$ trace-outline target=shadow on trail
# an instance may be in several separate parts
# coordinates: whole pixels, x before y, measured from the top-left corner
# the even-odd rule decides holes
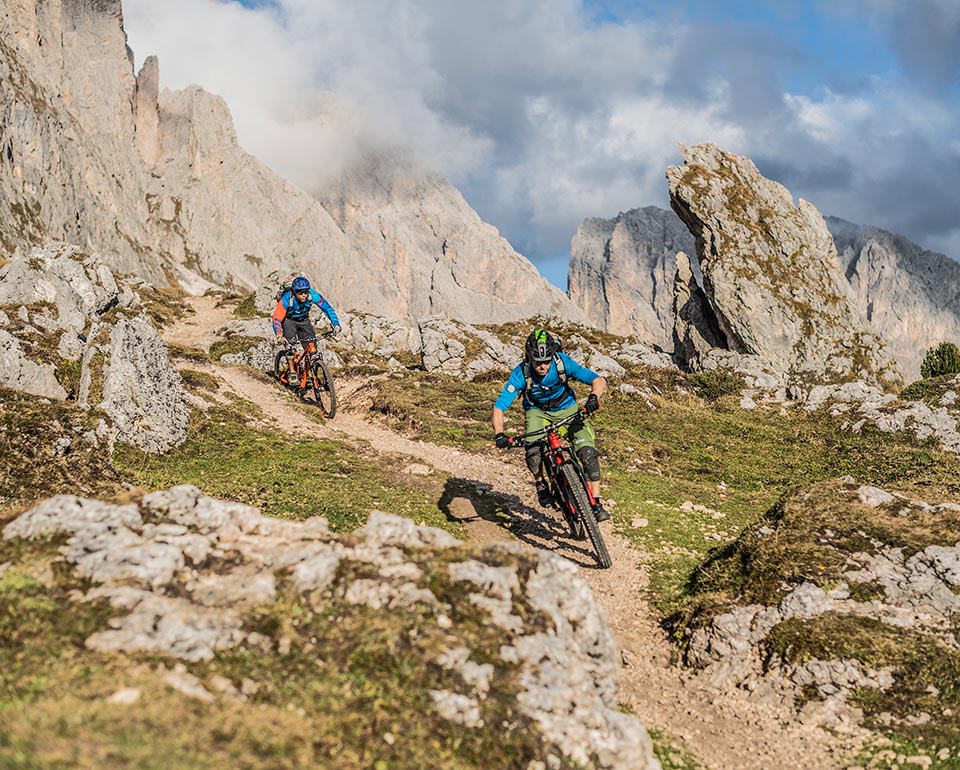
[[[560,513],[552,509],[533,508],[523,503],[519,497],[494,491],[490,484],[476,480],[452,477],[446,481],[443,493],[438,502],[438,507],[449,520],[469,526],[486,522],[507,531],[523,542],[533,547],[556,552],[582,568],[597,569],[596,561],[589,541],[573,541]]]

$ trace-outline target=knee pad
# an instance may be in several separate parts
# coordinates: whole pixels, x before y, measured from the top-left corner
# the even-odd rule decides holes
[[[541,470],[542,456],[542,452],[540,446],[528,446],[526,449],[526,461],[528,468],[534,476],[539,475]]]
[[[594,446],[584,446],[576,451],[583,467],[585,476],[590,481],[599,481],[601,476],[600,469],[599,456]]]

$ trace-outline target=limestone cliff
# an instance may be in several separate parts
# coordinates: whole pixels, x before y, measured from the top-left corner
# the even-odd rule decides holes
[[[788,189],[762,176],[750,160],[705,144],[692,147],[681,146],[686,163],[667,168],[672,206],[694,235],[703,278],[703,287],[729,350],[763,356],[801,388],[820,382],[838,382],[860,379],[890,387],[900,384],[900,375],[858,306],[840,268],[836,248],[820,212],[803,198],[796,207]]]
[[[960,263],[941,254],[924,250],[905,238],[874,227],[859,226],[834,217],[827,217],[826,221],[836,244],[841,264],[860,308],[886,343],[908,380],[919,380],[921,363],[926,350],[946,340],[960,343]]]
[[[542,313],[580,320],[583,315],[468,206],[453,186],[408,164],[367,160],[321,195],[336,221],[318,199],[293,186],[239,147],[226,103],[196,87],[173,93],[160,90],[160,62],[150,56],[136,76],[126,43],[120,0],[15,0],[4,5],[0,41],[0,83],[5,105],[0,117],[0,251],[13,256],[54,239],[99,252],[113,269],[161,284],[178,283],[195,294],[215,285],[244,291],[258,288],[269,274],[303,271],[342,309],[355,308],[414,321],[425,314],[443,314],[468,321],[504,321]]]
[[[363,305],[380,314],[414,318],[443,314],[471,323],[498,322],[539,315],[582,321],[584,316],[559,289],[549,284],[524,257],[518,254],[494,227],[482,221],[452,184],[399,157],[371,152],[331,183],[319,197],[358,253],[359,264],[374,267],[369,279],[352,288],[369,293]]]
[[[583,222],[572,239],[567,291],[572,301],[585,312],[590,322],[613,333],[638,336],[664,350],[672,350],[674,325],[673,306],[675,259],[677,252],[694,253],[694,240],[683,223],[670,211],[651,206],[621,213],[613,219],[591,218]]]

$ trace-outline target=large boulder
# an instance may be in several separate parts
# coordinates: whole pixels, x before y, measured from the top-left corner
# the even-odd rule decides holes
[[[672,206],[695,237],[704,290],[728,350],[762,355],[801,389],[817,384],[862,379],[887,388],[902,382],[896,367],[860,310],[841,271],[834,242],[819,211],[802,198],[796,206],[788,189],[762,176],[750,159],[721,150],[711,143],[682,148],[686,163],[666,169]]]
[[[98,349],[106,356],[99,402],[95,404],[108,415],[113,425],[112,431],[117,440],[137,447],[147,452],[161,453],[186,442],[189,414],[180,375],[169,361],[166,346],[159,334],[146,317],[140,316],[132,319],[120,319],[110,330],[108,343],[91,345],[91,350]]]
[[[0,341],[0,385],[34,395],[59,399],[75,398],[83,407],[100,409],[108,419],[103,430],[109,440],[130,444],[149,452],[162,452],[185,442],[188,417],[185,391],[168,357],[166,347],[149,318],[143,313],[139,297],[128,287],[119,282],[100,258],[64,244],[51,244],[0,267]],[[79,360],[79,382],[71,382],[71,391],[63,385],[72,379]]]

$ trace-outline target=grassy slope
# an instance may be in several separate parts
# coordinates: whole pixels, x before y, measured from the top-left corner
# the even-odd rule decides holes
[[[624,380],[649,392],[641,397],[610,393],[596,417],[606,494],[616,500],[616,530],[651,555],[651,598],[664,617],[680,613],[700,621],[734,602],[776,601],[788,587],[808,578],[826,586],[835,585],[846,566],[841,553],[821,546],[823,533],[829,529],[851,549],[871,536],[909,549],[957,539],[957,522],[885,520],[839,504],[827,485],[775,540],[767,537],[763,554],[748,553],[740,546],[758,528],[782,514],[781,498],[795,489],[849,475],[859,484],[875,485],[932,503],[960,500],[960,458],[906,434],[884,434],[868,424],[857,434],[842,429],[841,421],[795,409],[743,411],[734,397],[722,395],[726,385],[654,371],[634,370]],[[781,625],[771,639],[769,653],[793,660],[806,656],[855,657],[868,666],[899,666],[897,685],[887,693],[860,692],[857,699],[872,726],[887,736],[866,761],[883,756],[875,751],[935,756],[943,748],[960,742],[960,656],[926,638],[859,619],[830,617]],[[501,384],[496,380],[450,387],[440,378],[415,372],[376,383],[376,412],[418,437],[491,453],[487,411]],[[885,714],[916,714],[922,712],[935,715],[930,724],[888,726]],[[960,759],[951,753],[930,765],[945,770],[960,768]],[[931,680],[940,688],[940,707],[925,689]],[[512,410],[513,430],[519,429],[519,410]],[[433,404],[427,414],[416,403]],[[710,395],[710,401],[697,397],[694,390]]]
[[[755,528],[789,487],[851,474],[860,483],[873,484],[933,502],[960,499],[959,459],[909,437],[880,434],[867,427],[859,434],[844,433],[835,420],[796,411],[740,411],[723,378],[685,378],[676,374],[636,368],[622,380],[646,391],[630,397],[612,391],[596,417],[603,463],[605,494],[617,501],[614,518],[616,529],[652,555],[652,599],[665,617],[685,604],[692,592],[715,595],[730,591],[744,575],[726,569],[727,582],[704,583],[701,563],[716,564],[735,547],[738,536]],[[4,391],[0,410],[6,443],[0,461],[0,518],[50,492],[77,490],[102,496],[122,493],[121,480],[148,489],[193,482],[211,495],[248,502],[275,516],[301,518],[304,500],[319,501],[334,530],[346,531],[362,523],[371,508],[380,507],[459,533],[438,507],[445,480],[398,475],[401,460],[375,456],[339,442],[295,439],[255,427],[256,408],[243,402],[194,414],[188,445],[159,459],[121,448],[110,461],[101,449],[63,457],[54,451],[49,439],[89,429],[97,416]],[[492,454],[488,411],[503,382],[496,374],[469,383],[425,372],[405,371],[369,382],[366,395],[372,415],[409,433],[434,442]],[[302,723],[281,704],[264,715],[267,726],[248,739],[274,753],[303,759]],[[78,633],[47,648],[47,665],[66,682],[82,684],[69,662],[77,654]],[[3,591],[15,591],[18,607],[40,602],[28,578],[16,572],[6,574]],[[103,660],[84,663],[77,669],[111,684],[119,663]],[[802,645],[789,641],[791,653],[815,650],[820,638],[812,629],[797,629],[790,639],[809,639]],[[18,673],[17,694],[11,701],[9,676],[4,704],[20,703],[38,673]],[[29,719],[50,719],[55,734],[76,704],[52,707],[50,715],[34,713]],[[71,617],[68,603],[57,603],[47,618],[65,616],[80,630],[89,619]],[[184,375],[188,388],[201,395],[213,386],[200,375]],[[133,736],[115,735],[113,747],[128,740],[132,752],[144,738],[132,725]],[[233,752],[242,725],[221,740]],[[508,426],[518,431],[520,415],[517,406],[508,413]],[[293,606],[276,608],[278,618],[299,612]],[[23,448],[18,436],[40,437]],[[145,690],[161,686],[145,675]],[[174,757],[181,748],[172,744],[166,747]],[[525,330],[505,328],[508,337]],[[160,712],[149,717],[163,724]]]
[[[282,589],[274,605],[260,608],[246,618],[245,628],[263,635],[260,648],[247,645],[221,654],[208,663],[187,664],[186,671],[209,684],[218,676],[238,687],[247,680],[246,698],[220,696],[205,704],[170,688],[164,681],[173,662],[159,656],[96,653],[85,648],[84,639],[117,612],[101,603],[78,603],[69,593],[87,587],[55,558],[57,543],[26,543],[0,541],[0,562],[9,565],[0,578],[0,768],[224,768],[328,768],[396,770],[524,767],[544,751],[538,731],[511,697],[489,698],[481,706],[485,729],[466,729],[432,716],[429,690],[463,688],[456,673],[431,662],[451,644],[451,634],[440,627],[431,607],[421,604],[407,610],[372,611],[324,591],[303,597]],[[419,554],[425,584],[442,600],[466,608],[452,617],[457,639],[468,647],[475,662],[498,660],[502,635],[463,601],[464,586],[452,582],[436,554]],[[504,694],[517,691],[517,670],[501,664],[493,687]],[[136,706],[110,702],[110,696],[124,688],[140,691]],[[376,566],[355,564],[346,579],[376,578]],[[474,556],[496,565],[498,555],[477,549]]]

